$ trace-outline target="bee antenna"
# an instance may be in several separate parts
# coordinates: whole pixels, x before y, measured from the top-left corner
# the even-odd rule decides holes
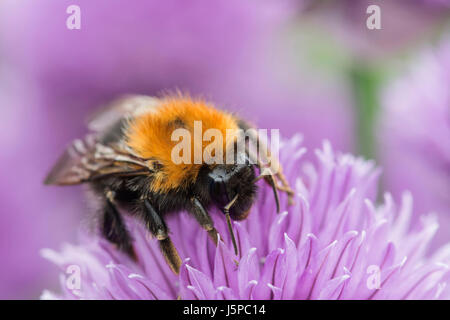
[[[277,215],[280,211],[280,202],[278,193],[275,179],[274,179],[273,175],[269,175],[268,177],[270,185],[271,185],[273,191],[276,204],[277,211]]]
[[[223,208],[226,218],[229,231],[232,241],[234,249],[235,254],[237,257],[238,253],[238,250],[236,241],[234,233],[232,226],[231,220],[230,216],[229,211],[231,207],[236,201],[239,195],[237,193],[236,196]]]

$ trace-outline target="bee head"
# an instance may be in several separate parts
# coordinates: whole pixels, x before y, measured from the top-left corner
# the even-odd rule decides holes
[[[214,203],[222,210],[226,205],[230,203],[235,196],[238,195],[238,197],[229,210],[230,216],[233,220],[242,220],[246,218],[254,201],[254,199],[256,192],[256,187],[254,181],[255,177],[255,173],[253,165],[245,163],[247,164],[224,164],[215,166],[208,174],[208,181],[210,196]]]

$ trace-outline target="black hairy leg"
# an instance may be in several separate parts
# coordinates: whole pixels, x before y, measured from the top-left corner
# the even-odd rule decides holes
[[[115,245],[120,250],[124,252],[129,255],[132,259],[136,261],[137,259],[134,249],[132,245],[132,241],[131,237],[121,216],[119,212],[114,204],[114,198],[113,194],[110,190],[106,195],[104,202],[103,211],[103,217],[101,227],[101,231],[104,237],[109,241]]]
[[[214,224],[209,214],[198,199],[194,197],[194,198],[191,199],[192,205],[192,209],[191,211],[194,216],[199,224],[203,227],[202,228],[208,232],[208,234],[213,241],[216,246],[217,246],[218,242],[218,238],[219,234],[216,229],[215,230]]]
[[[175,274],[179,274],[180,269],[182,262],[176,249],[168,234],[168,228],[163,220],[151,204],[147,198],[143,202],[143,207],[144,213],[142,217],[147,228],[158,240],[160,249],[165,259],[169,266]]]

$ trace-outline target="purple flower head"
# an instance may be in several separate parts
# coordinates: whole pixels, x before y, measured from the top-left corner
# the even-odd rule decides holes
[[[380,153],[386,173],[387,186],[396,197],[406,188],[413,193],[416,205],[416,221],[420,212],[429,211],[436,211],[439,215],[439,222],[441,226],[434,245],[440,245],[448,241],[450,226],[450,148],[449,140],[450,130],[450,38],[447,38],[437,50],[428,50],[416,61],[407,75],[403,76],[387,88],[384,96],[382,117],[380,123]]]
[[[41,253],[61,268],[62,293],[57,295],[45,290],[42,298],[131,299],[263,299],[425,299],[450,298],[450,291],[446,284],[449,278],[450,247],[444,247],[430,259],[423,256],[426,248],[438,225],[432,216],[424,216],[420,225],[410,231],[408,227],[412,209],[411,194],[405,194],[400,205],[396,205],[389,194],[385,195],[384,203],[378,207],[374,204],[379,171],[372,162],[346,154],[335,154],[329,143],[325,142],[322,149],[316,151],[317,165],[308,163],[301,159],[306,150],[300,147],[302,139],[295,137],[283,143],[280,157],[286,174],[296,191],[295,205],[288,207],[286,196],[280,195],[284,211],[277,215],[271,189],[261,183],[258,199],[248,219],[234,224],[240,255],[234,255],[224,219],[219,212],[212,212],[216,226],[222,237],[217,248],[192,218],[183,212],[173,215],[167,222],[174,242],[184,260],[179,276],[175,276],[165,263],[156,243],[142,225],[132,220],[128,220],[139,262],[134,263],[117,251],[103,239],[85,235],[78,246],[66,245],[60,253],[46,249]],[[80,278],[76,282],[66,271],[76,267]]]

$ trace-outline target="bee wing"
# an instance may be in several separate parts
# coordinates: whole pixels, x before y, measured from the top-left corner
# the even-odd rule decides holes
[[[111,127],[123,118],[129,116],[135,116],[143,113],[150,112],[156,108],[160,101],[157,98],[143,95],[126,95],[114,101],[105,107],[94,113],[88,118],[88,127],[91,131],[98,132],[104,131]]]
[[[153,172],[152,163],[136,156],[130,150],[116,146],[108,146],[98,143],[94,136],[89,136],[84,140],[75,140],[59,159],[45,180],[44,184],[65,185],[73,185],[102,178],[111,175],[148,175]]]

